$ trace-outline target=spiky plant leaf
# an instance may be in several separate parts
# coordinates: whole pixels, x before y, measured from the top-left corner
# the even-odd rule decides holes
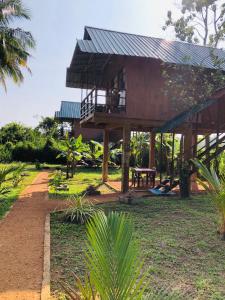
[[[98,212],[89,222],[87,226],[87,235],[88,237],[87,252],[86,256],[88,269],[90,270],[90,278],[99,294],[101,299],[108,300],[116,300],[141,299],[145,288],[144,283],[145,276],[141,273],[143,262],[138,259],[138,248],[133,239],[133,223],[125,215],[113,212],[107,216],[102,212]]]

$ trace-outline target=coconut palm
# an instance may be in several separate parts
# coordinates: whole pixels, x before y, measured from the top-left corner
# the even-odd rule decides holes
[[[207,183],[206,184],[203,180],[199,179],[198,180],[203,187],[212,195],[212,199],[215,205],[218,212],[219,218],[219,227],[218,231],[220,234],[222,239],[225,239],[225,176],[223,175],[218,176],[216,172],[212,166],[209,170],[203,163],[198,160],[191,160],[198,169],[203,179],[207,181]]]
[[[24,6],[21,0],[2,0],[0,3],[0,81],[6,90],[6,78],[9,77],[16,83],[22,82],[24,77],[23,78],[22,68],[25,68],[30,71],[27,65],[27,61],[30,56],[29,50],[35,47],[35,42],[30,32],[25,31],[20,28],[13,28],[9,26],[18,19],[30,19],[30,15],[28,10]]]

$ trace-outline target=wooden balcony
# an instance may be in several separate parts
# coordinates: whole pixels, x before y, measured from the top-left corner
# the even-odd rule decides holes
[[[126,112],[126,92],[125,90],[121,91],[114,89],[109,92],[104,91],[95,89],[93,89],[83,100],[81,103],[81,120],[85,120],[86,119],[91,115],[92,115],[96,112],[106,114],[119,114],[122,112]]]

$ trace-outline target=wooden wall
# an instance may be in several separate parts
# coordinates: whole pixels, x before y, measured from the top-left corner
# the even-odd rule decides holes
[[[173,117],[177,113],[173,111],[168,99],[165,96],[163,92],[163,79],[161,75],[161,63],[155,60],[138,58],[136,59],[131,59],[126,62],[126,66],[127,92],[127,113],[128,117],[137,118],[157,120],[167,120]]]

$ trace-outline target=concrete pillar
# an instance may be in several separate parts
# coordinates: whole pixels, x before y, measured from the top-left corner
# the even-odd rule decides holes
[[[108,168],[109,152],[109,130],[107,129],[105,129],[103,135],[103,147],[104,145],[103,152],[103,157],[102,174],[102,178],[103,182],[107,182],[108,178]]]
[[[130,154],[130,140],[131,134],[130,127],[126,125],[123,129],[123,148],[122,167],[122,180],[121,189],[122,193],[124,193],[128,192],[129,188],[129,172]]]

